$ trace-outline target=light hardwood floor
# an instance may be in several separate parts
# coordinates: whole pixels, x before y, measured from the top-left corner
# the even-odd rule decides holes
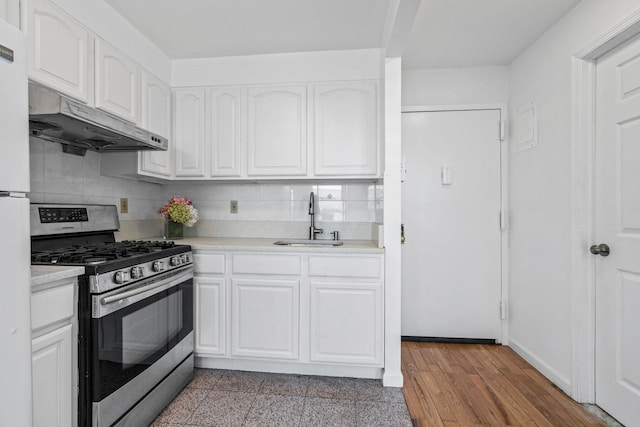
[[[497,345],[453,344],[402,342],[402,369],[405,379],[403,391],[414,426],[444,426],[448,427],[484,425],[497,426],[605,426],[599,418],[571,399],[508,347]]]

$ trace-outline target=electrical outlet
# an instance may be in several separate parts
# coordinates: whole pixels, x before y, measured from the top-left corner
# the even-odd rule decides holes
[[[237,200],[234,200],[230,201],[230,213],[233,214],[237,214],[238,212],[238,202]]]
[[[129,207],[128,202],[128,198],[121,198],[120,201],[120,211],[123,215],[124,214],[128,213]]]

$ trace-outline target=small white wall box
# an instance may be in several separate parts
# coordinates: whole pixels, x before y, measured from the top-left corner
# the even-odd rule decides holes
[[[451,166],[447,165],[442,165],[441,168],[441,181],[442,185],[452,185],[453,173]]]
[[[514,153],[530,149],[538,146],[538,124],[536,104],[535,102],[529,102],[516,109],[513,120],[512,134],[511,138],[512,144],[512,152]]]

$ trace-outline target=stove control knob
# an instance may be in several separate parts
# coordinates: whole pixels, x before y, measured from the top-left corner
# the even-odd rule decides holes
[[[189,262],[188,258],[186,254],[182,254],[180,257],[181,259],[181,263],[184,264],[188,263]]]
[[[115,275],[115,282],[118,284],[123,284],[129,281],[129,272],[125,271],[118,271]]]
[[[160,272],[164,270],[165,270],[165,265],[164,261],[154,261],[152,265],[152,270],[155,272]]]
[[[179,265],[180,261],[180,260],[178,256],[174,256],[169,259],[170,266],[175,266]]]
[[[144,277],[144,270],[142,266],[136,266],[132,268],[130,272],[132,278],[135,279],[139,279],[143,277]]]

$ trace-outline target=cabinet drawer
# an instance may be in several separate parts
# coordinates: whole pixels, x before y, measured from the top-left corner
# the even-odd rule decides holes
[[[232,272],[235,274],[262,274],[285,275],[299,275],[301,271],[301,260],[299,255],[282,255],[260,254],[234,254],[232,260]]]
[[[194,257],[195,271],[196,274],[200,273],[207,274],[225,274],[225,255],[218,253],[201,253],[197,252],[192,256]]]
[[[309,256],[309,276],[336,277],[382,278],[382,256]]]
[[[75,300],[74,296],[75,282],[70,282],[62,285],[33,293],[31,297],[31,311],[32,331],[47,325],[63,320],[72,318],[74,314]]]

